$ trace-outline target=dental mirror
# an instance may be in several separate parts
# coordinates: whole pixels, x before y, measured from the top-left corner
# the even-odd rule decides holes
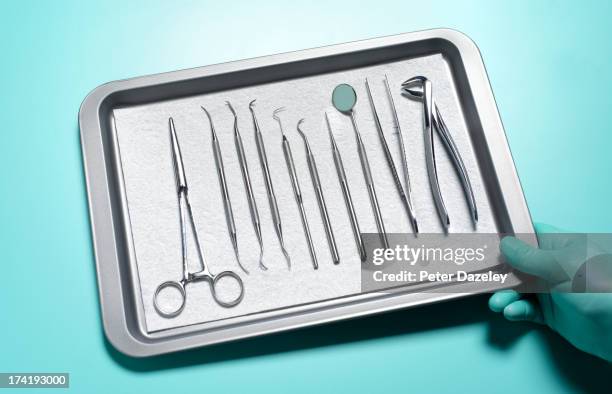
[[[357,100],[357,96],[355,91],[353,87],[347,84],[340,84],[334,88],[332,95],[332,103],[335,108],[339,111],[346,114],[351,114]]]

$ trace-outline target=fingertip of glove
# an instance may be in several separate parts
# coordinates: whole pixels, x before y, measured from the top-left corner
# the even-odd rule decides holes
[[[500,249],[504,254],[509,251],[514,249],[519,241],[518,239],[512,236],[504,236],[500,242]]]
[[[517,301],[510,304],[503,309],[503,314],[506,319],[510,321],[517,321],[526,320],[528,312],[527,307],[524,302]]]
[[[501,312],[509,305],[520,298],[520,294],[514,290],[504,290],[495,293],[491,296],[489,300],[488,305],[491,310],[495,312]]]

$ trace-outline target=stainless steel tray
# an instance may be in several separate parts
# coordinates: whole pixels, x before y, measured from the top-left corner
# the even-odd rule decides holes
[[[343,155],[363,232],[375,230],[349,120],[331,108],[330,95],[334,86],[345,81],[356,87],[359,98],[356,113],[375,175],[388,232],[411,232],[385,162],[366,97],[363,83],[368,76],[393,154],[399,155],[392,129],[392,120],[382,83],[385,73],[393,86],[416,74],[426,75],[433,83],[436,99],[454,136],[472,180],[481,218],[476,229],[472,228],[460,185],[447,157],[440,155],[438,165],[443,192],[452,217],[451,232],[510,233],[533,234],[533,228],[479,51],[471,40],[457,31],[437,29],[124,80],[100,85],[84,99],[79,116],[104,330],[109,340],[118,350],[133,356],[148,356],[460,297],[476,289],[457,283],[437,294],[407,289],[381,293],[360,293],[360,265],[334,170],[323,113],[328,111]],[[159,282],[180,278],[180,243],[177,207],[168,136],[167,117],[174,117],[184,156],[194,213],[211,270],[237,269],[226,230],[210,142],[210,129],[199,105],[211,110],[221,143],[244,258],[252,273],[244,277],[246,292],[244,301],[237,308],[223,309],[213,304],[206,283],[188,288],[188,305],[179,317],[166,320],[153,311],[152,294]],[[441,232],[430,191],[424,166],[421,104],[396,96],[395,100],[402,126],[408,136],[413,194],[422,232]],[[303,188],[321,268],[312,270],[282,154],[278,127],[271,117],[272,109],[287,106],[284,117]],[[274,233],[254,141],[248,102],[255,98],[274,180],[294,268],[288,272]],[[237,109],[263,225],[268,272],[257,270],[258,246],[251,226],[231,131],[232,118],[224,102],[229,99]],[[341,262],[337,267],[331,263],[304,156],[303,144],[295,130],[297,120],[303,117],[318,164],[340,248]],[[512,274],[504,287],[520,285],[520,279]],[[491,284],[477,288],[477,292],[495,290]]]

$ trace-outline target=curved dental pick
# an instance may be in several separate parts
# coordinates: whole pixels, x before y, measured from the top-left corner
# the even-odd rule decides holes
[[[332,258],[333,264],[339,264],[340,259],[332,227],[327,208],[319,175],[314,155],[310,147],[307,137],[301,127],[305,119],[299,119],[297,126],[297,130],[304,141],[306,152],[306,156],[309,169],[313,185],[316,195],[329,247]]]
[[[284,107],[276,109],[273,113],[273,118],[278,122],[282,136],[282,147],[286,163],[291,180],[295,198],[298,205],[303,228],[311,257],[314,269],[318,269],[318,263],[310,230],[307,219],[299,182],[289,142],[285,135],[281,120],[277,114],[284,110]]]
[[[229,192],[226,181],[226,177],[221,153],[221,149],[210,113],[206,109],[205,107],[201,106],[202,109],[208,118],[211,130],[213,151],[217,170],[218,177],[221,189],[228,230],[232,244],[234,249],[237,262],[241,269],[247,274],[249,274],[249,272],[242,264],[240,259],[237,238],[237,234]]]
[[[273,222],[282,252],[286,259],[289,271],[291,268],[291,260],[284,244],[280,213],[276,197],[274,190],[268,162],[263,137],[254,110],[256,100],[252,100],[249,104],[249,109],[251,112],[253,121],[255,136],[259,159],[264,177]]]
[[[229,101],[225,101],[233,115],[234,119],[234,133],[235,143],[238,155],[242,176],[246,191],[252,223],[259,243],[260,248],[259,265],[261,270],[267,270],[267,267],[263,263],[264,248],[260,220],[249,173],[247,161],[241,136],[239,131],[237,114]]]

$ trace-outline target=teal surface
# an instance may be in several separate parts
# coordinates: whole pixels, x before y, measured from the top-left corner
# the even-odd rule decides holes
[[[330,0],[317,6],[296,5],[288,1],[250,2],[197,1],[147,2],[109,0],[102,2],[3,1],[0,6],[1,93],[2,133],[0,139],[1,209],[0,372],[70,372],[72,391],[93,393],[260,392],[424,392],[573,392],[609,388],[610,366],[576,350],[550,331],[528,324],[510,324],[488,311],[486,298],[480,297],[146,360],[132,359],[115,352],[102,335],[77,122],[79,104],[91,89],[107,81],[148,74],[435,27],[453,27],[471,36],[481,49],[533,218],[577,231],[612,231],[612,173],[610,116],[612,8],[609,2],[533,1],[492,2],[488,1],[378,1],[369,3]]]

